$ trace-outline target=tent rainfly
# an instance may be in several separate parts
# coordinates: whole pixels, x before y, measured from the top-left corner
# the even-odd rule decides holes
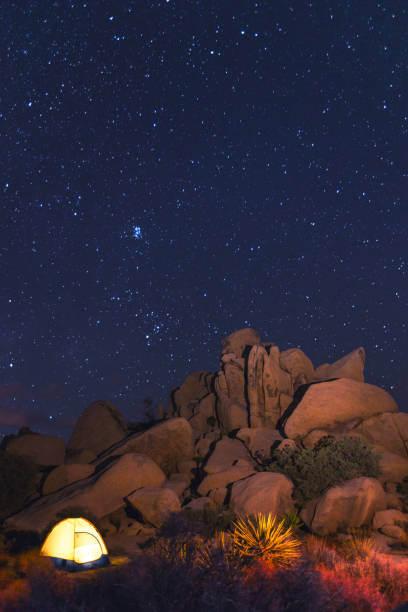
[[[72,571],[86,570],[109,565],[109,559],[106,547],[101,536],[92,523],[83,518],[67,518],[56,524],[50,532],[45,541],[41,550],[42,555],[50,557],[57,568]]]

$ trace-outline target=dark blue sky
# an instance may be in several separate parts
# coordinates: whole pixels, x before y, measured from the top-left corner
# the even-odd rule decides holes
[[[26,422],[39,430],[65,434],[76,416],[94,399],[112,400],[132,421],[143,415],[143,397],[167,402],[170,387],[181,383],[188,374],[199,369],[217,370],[222,337],[249,324],[282,349],[300,346],[317,366],[362,345],[367,350],[366,379],[389,390],[407,411],[408,108],[406,34],[408,30],[407,2],[295,1],[222,2],[182,0],[103,2],[30,0],[6,3],[1,9],[0,162],[1,225],[0,246],[0,432],[5,433]]]

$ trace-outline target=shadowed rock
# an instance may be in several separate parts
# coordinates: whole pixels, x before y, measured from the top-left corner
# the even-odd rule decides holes
[[[60,465],[64,463],[65,453],[65,444],[63,439],[59,437],[32,433],[34,434],[25,434],[13,439],[9,441],[6,448],[7,452],[17,455],[26,456],[38,465],[44,467]]]
[[[105,401],[96,401],[89,405],[78,419],[75,426],[72,434],[67,446],[68,454],[85,449],[92,451],[97,455],[117,442],[125,437],[127,433],[127,427],[122,415],[114,405]]]
[[[131,453],[123,456],[112,462],[99,472],[81,481],[68,486],[63,489],[35,501],[20,512],[8,518],[5,527],[23,530],[32,530],[41,531],[52,523],[58,520],[57,514],[71,507],[80,508],[98,518],[106,515],[125,505],[124,498],[137,489],[148,486],[162,487],[166,479],[165,474],[150,458],[143,455]]]
[[[180,417],[170,419],[158,424],[143,432],[133,434],[111,448],[105,453],[98,458],[98,464],[113,456],[122,455],[126,453],[140,453],[149,457],[154,461],[168,474],[176,472],[178,463],[193,457],[194,448],[192,428],[186,419]]]

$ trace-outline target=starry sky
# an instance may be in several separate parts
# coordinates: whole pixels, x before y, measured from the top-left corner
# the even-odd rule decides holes
[[[293,0],[216,2],[212,0],[87,0],[9,0],[1,6],[0,165],[0,434],[15,432],[23,424],[40,431],[67,436],[77,416],[95,399],[111,400],[130,421],[143,417],[145,396],[167,404],[170,388],[198,369],[217,370],[223,336],[250,325],[283,350],[299,345],[316,365],[335,360],[362,344],[367,351],[366,380],[390,391],[402,410],[408,411],[407,355],[408,181],[408,8],[406,0]]]

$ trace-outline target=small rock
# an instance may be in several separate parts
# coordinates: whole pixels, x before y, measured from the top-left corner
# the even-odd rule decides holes
[[[183,506],[183,510],[187,510],[187,511],[191,510],[196,511],[203,511],[206,505],[209,503],[210,507],[214,507],[214,503],[212,499],[209,497],[201,497],[191,500],[187,505]]]
[[[217,442],[215,448],[206,463],[204,469],[207,474],[212,474],[226,470],[233,466],[240,458],[253,466],[254,463],[248,451],[242,442],[238,440],[226,437]]]
[[[165,521],[170,512],[179,512],[181,508],[180,502],[175,492],[169,488],[150,487],[146,487],[137,490],[126,497],[127,501],[133,509],[137,510],[142,516],[144,521],[149,523],[155,527],[160,527]]]

